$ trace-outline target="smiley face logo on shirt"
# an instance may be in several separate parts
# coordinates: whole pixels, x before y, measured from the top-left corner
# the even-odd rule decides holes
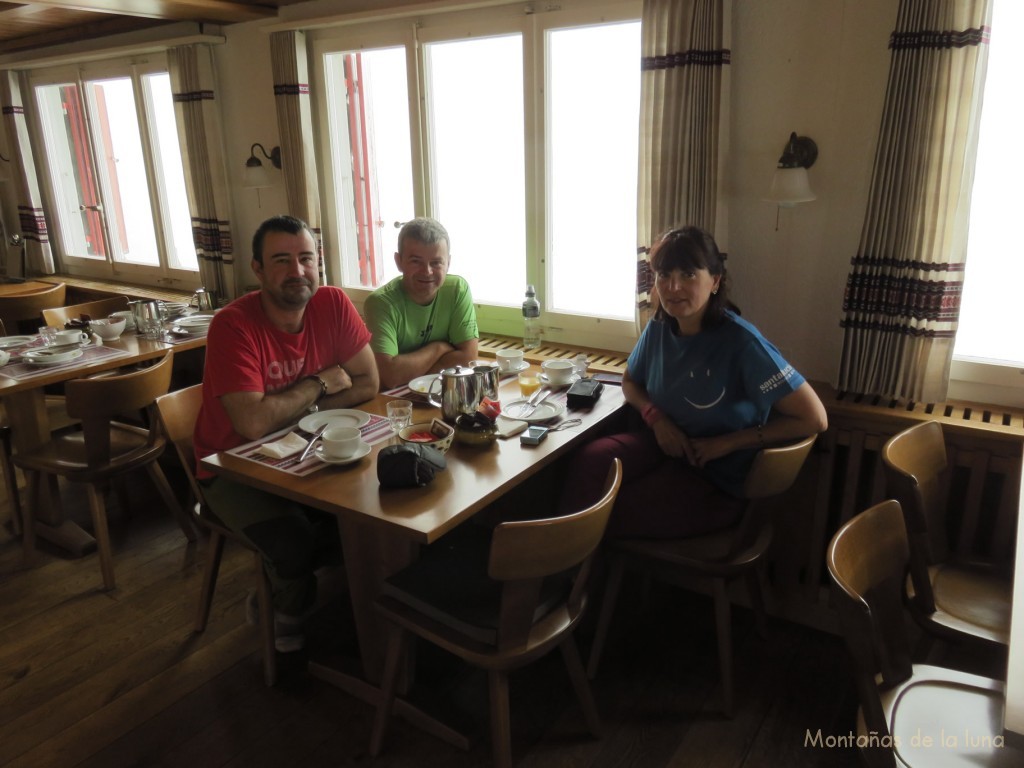
[[[715,393],[715,382],[713,381],[711,369],[707,368],[703,372],[691,370],[685,380],[684,386],[690,396],[684,395],[685,402],[696,409],[708,409],[713,407],[721,401],[725,394],[725,388],[723,384],[720,392]]]

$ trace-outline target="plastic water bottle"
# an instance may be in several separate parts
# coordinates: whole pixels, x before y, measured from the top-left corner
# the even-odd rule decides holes
[[[526,292],[526,298],[522,305],[522,312],[524,320],[524,335],[523,340],[525,349],[535,349],[541,345],[540,305],[536,297],[536,292],[533,285],[528,285]]]

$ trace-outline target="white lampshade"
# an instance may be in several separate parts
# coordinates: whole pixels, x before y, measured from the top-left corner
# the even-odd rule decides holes
[[[810,187],[807,169],[803,167],[781,168],[775,170],[767,200],[777,203],[781,207],[791,207],[798,203],[816,200],[816,195]]]
[[[250,159],[244,170],[243,185],[246,188],[263,188],[272,186],[270,176],[265,166],[257,160]]]

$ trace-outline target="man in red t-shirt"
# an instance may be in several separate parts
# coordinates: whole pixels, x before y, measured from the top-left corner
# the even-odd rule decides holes
[[[254,235],[252,268],[261,288],[234,301],[217,313],[209,328],[203,386],[203,402],[193,434],[197,459],[262,437],[291,424],[318,407],[344,408],[373,399],[380,383],[368,331],[348,297],[337,287],[319,286],[317,246],[307,223],[290,216],[275,216],[262,223]],[[210,508],[220,520],[246,538],[261,551],[272,586],[278,630],[278,651],[301,649],[303,637],[296,627],[315,599],[317,566],[339,561],[337,527],[334,517],[205,471],[200,465],[196,470]]]

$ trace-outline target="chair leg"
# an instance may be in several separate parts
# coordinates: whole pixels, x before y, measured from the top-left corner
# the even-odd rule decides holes
[[[182,506],[175,495],[158,463],[154,461],[146,466],[148,473],[168,508],[176,518],[178,523],[189,542],[195,542],[197,537],[192,523],[191,516]]]
[[[270,580],[265,571],[262,556],[256,552],[254,556],[258,577],[257,595],[260,612],[260,632],[263,651],[263,665],[265,682],[268,687],[276,685],[277,673],[274,621],[274,612]]]
[[[35,539],[34,516],[33,510],[37,507],[42,476],[40,472],[34,471],[26,471],[26,482],[28,494],[27,502],[22,511],[23,553],[26,563],[31,561],[35,552]]]
[[[507,672],[499,670],[490,670],[488,674],[489,684],[491,732],[493,761],[495,768],[511,768],[512,764],[511,743],[511,731],[509,697],[509,684]]]
[[[21,506],[17,483],[16,469],[12,460],[12,450],[10,428],[0,428],[0,460],[4,477],[5,490],[9,505],[12,533],[16,536],[21,535],[22,531]]]
[[[102,489],[92,483],[88,483],[86,487],[100,562],[101,571],[105,590],[113,590],[115,586],[112,552],[105,505]]]
[[[622,557],[612,557],[599,617],[597,626],[588,661],[587,674],[591,681],[595,678],[607,636],[624,573],[624,563]]]
[[[212,604],[212,600],[216,585],[225,542],[224,537],[216,531],[211,530],[208,545],[199,602],[194,629],[198,633],[204,631],[207,625]]]
[[[733,692],[731,638],[731,608],[725,579],[714,579],[714,585],[713,589],[721,683],[723,694],[724,711],[727,716],[731,717],[733,713]]]
[[[373,727],[369,752],[372,758],[379,755],[391,716],[397,687],[405,635],[405,631],[398,627],[391,627],[382,680]]]
[[[755,627],[759,637],[763,639],[767,639],[767,631],[766,614],[763,585],[762,587],[763,574],[761,568],[757,567],[747,572],[746,577],[748,592],[755,619]]]
[[[601,723],[586,674],[573,636],[570,633],[560,645],[560,650],[582,710],[589,730],[596,738],[601,736]]]

